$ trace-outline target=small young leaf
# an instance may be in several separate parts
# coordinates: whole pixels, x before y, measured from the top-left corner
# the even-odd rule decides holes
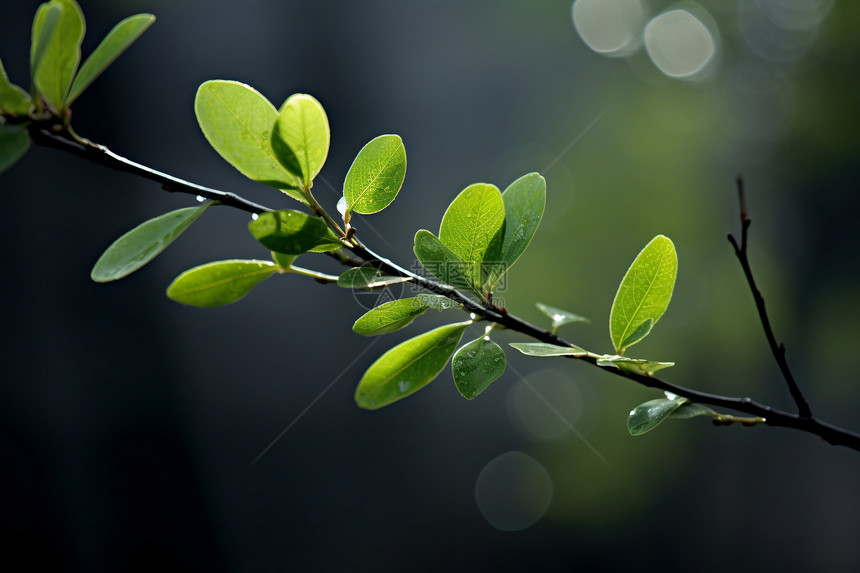
[[[686,401],[678,408],[670,414],[669,418],[682,419],[689,419],[695,417],[701,416],[718,417],[720,414],[708,407],[701,404]]]
[[[642,435],[655,428],[687,401],[683,398],[673,399],[666,399],[662,398],[652,400],[639,405],[630,412],[627,423],[629,433],[634,436]]]
[[[484,336],[463,345],[454,355],[452,361],[452,375],[459,391],[467,400],[471,400],[480,394],[494,381],[504,373],[506,365],[506,357],[502,348],[488,337]]]
[[[366,409],[376,409],[386,406],[417,391],[433,380],[442,372],[460,340],[466,327],[470,325],[470,321],[443,326],[408,340],[396,346],[385,353],[371,365],[362,378],[356,390],[355,399],[359,407]]]
[[[494,241],[500,241],[505,215],[504,203],[498,188],[493,185],[478,183],[469,186],[458,195],[447,209],[440,226],[439,241],[466,264],[467,274],[476,291],[482,290],[484,275],[492,272],[491,268],[484,268],[485,257]],[[494,263],[498,261],[488,261]]]
[[[370,289],[379,288],[388,285],[406,281],[405,277],[396,277],[385,275],[373,266],[363,266],[349,269],[343,272],[338,278],[337,285],[343,288],[354,289]]]
[[[25,126],[19,125],[0,124],[0,173],[4,172],[17,162],[26,153],[29,148],[31,141],[29,134]]]
[[[75,78],[66,101],[67,107],[112,63],[135,41],[139,38],[154,21],[156,17],[150,14],[138,14],[127,18],[118,23],[107,35],[96,49],[84,62]]]
[[[206,211],[211,202],[200,206],[175,210],[146,221],[125,234],[112,243],[95,264],[91,272],[91,278],[96,282],[109,282],[125,277],[148,263],[166,248]]]
[[[271,136],[278,114],[276,108],[261,94],[249,86],[235,81],[213,80],[202,83],[197,92],[194,105],[196,117],[205,137],[220,156],[251,180],[280,189],[285,193],[306,204],[306,199],[299,190],[301,183],[296,175],[284,169],[276,159],[271,146]]]
[[[677,274],[677,256],[672,241],[663,235],[658,235],[641,251],[625,275],[616,294],[610,314],[610,334],[617,353],[622,355],[625,349],[644,338],[666,310],[671,299]]]
[[[414,253],[425,269],[445,283],[458,289],[467,289],[480,294],[471,279],[471,265],[463,261],[449,249],[443,245],[437,237],[428,231],[420,230],[415,234],[414,245]]]
[[[3,66],[2,61],[0,61],[0,114],[11,115],[26,116],[29,112],[31,101],[29,94],[24,90],[16,85],[10,83],[7,75]]]
[[[603,355],[598,358],[597,362],[598,366],[611,366],[623,371],[635,374],[640,374],[652,377],[655,371],[674,366],[675,362],[659,362],[640,359],[636,359],[619,356]]]
[[[492,290],[496,283],[513,265],[527,248],[536,232],[544,211],[546,199],[546,181],[539,173],[530,173],[514,181],[502,194],[504,206],[504,226],[502,240],[496,242],[497,250],[489,252],[486,259],[494,264],[486,265],[489,275],[487,282],[488,290]]]
[[[292,173],[306,186],[310,186],[311,182],[321,169],[327,157],[330,140],[329,124],[322,106],[315,98],[305,94],[294,94],[286,100],[280,110],[271,135],[271,146],[278,162],[288,171]]]
[[[387,302],[372,309],[357,319],[352,328],[358,334],[365,336],[373,336],[393,332],[409,325],[419,316],[429,309],[418,297],[411,297]]]
[[[568,356],[586,356],[591,354],[587,351],[577,346],[561,346],[540,342],[535,343],[510,343],[509,345],[526,355],[541,357]]]
[[[290,255],[298,255],[308,252],[322,252],[336,250],[343,246],[321,218],[311,216],[292,209],[261,213],[256,220],[252,220],[249,224],[249,229],[251,233],[262,245],[271,250]]]
[[[552,329],[555,334],[560,326],[570,323],[577,322],[585,322],[589,324],[590,320],[582,316],[552,306],[537,302],[536,307],[544,314],[552,320]]]
[[[445,296],[436,294],[420,293],[417,298],[427,307],[436,310],[446,310],[452,308],[460,308],[460,304]]]
[[[53,107],[59,110],[64,108],[64,103],[80,60],[80,47],[85,31],[84,18],[79,6],[74,0],[52,0],[38,8],[34,22],[33,37],[35,41],[31,54],[31,64],[34,72],[33,81],[37,89]],[[52,14],[53,7],[61,9],[52,32],[53,18]]]
[[[298,255],[289,255],[272,251],[271,253],[274,262],[280,267],[287,270],[298,257]]]
[[[347,173],[344,185],[344,196],[348,207],[343,215],[353,210],[359,213],[370,214],[381,211],[395,199],[404,182],[406,170],[406,153],[401,138],[396,135],[381,135],[368,143],[361,149]]]
[[[205,264],[185,271],[170,284],[167,290],[167,296],[173,300],[183,304],[206,308],[226,305],[241,299],[257,285],[277,272],[278,266],[269,261],[251,260],[226,260]]]

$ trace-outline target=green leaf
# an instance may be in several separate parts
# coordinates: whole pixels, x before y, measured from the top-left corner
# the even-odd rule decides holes
[[[406,153],[401,138],[396,135],[382,135],[368,142],[360,151],[348,171],[344,185],[344,193],[347,203],[346,213],[353,210],[359,213],[370,214],[381,211],[395,199],[404,182],[406,170]]]
[[[95,264],[91,272],[91,278],[96,282],[107,282],[117,280],[126,276],[137,270],[152,260],[165,249],[205,212],[212,203],[207,203],[201,206],[184,208],[169,212],[144,222],[119,238],[107,248]]]
[[[80,47],[85,31],[85,25],[83,15],[77,3],[72,0],[53,0],[40,6],[36,13],[33,29],[34,42],[31,51],[31,66],[33,73],[33,81],[37,89],[56,110],[64,109],[64,103],[80,60]]]
[[[500,240],[505,216],[504,203],[498,188],[491,184],[478,183],[469,186],[458,195],[447,209],[440,226],[439,241],[466,264],[466,274],[477,292],[482,290],[485,274],[490,274],[493,270],[483,266],[485,257],[493,242]]]
[[[687,401],[685,401],[682,405],[670,414],[669,418],[680,419],[688,419],[699,416],[718,417],[720,414],[708,407],[700,404]]]
[[[463,345],[454,355],[452,361],[452,375],[456,385],[462,396],[470,401],[480,394],[494,381],[504,373],[506,365],[506,357],[502,348],[488,337],[484,336]]]
[[[617,291],[610,314],[610,334],[617,353],[622,354],[630,346],[643,339],[666,310],[671,299],[677,274],[677,256],[672,241],[663,235],[658,235],[641,251],[625,275]]]
[[[420,293],[418,297],[422,304],[432,309],[441,311],[453,308],[461,308],[460,304],[445,296],[436,294]]]
[[[409,325],[419,316],[429,309],[418,297],[411,297],[387,302],[372,309],[357,319],[352,328],[358,334],[366,336],[373,336],[393,332]]]
[[[309,94],[294,94],[286,100],[280,110],[271,135],[271,145],[277,159],[284,168],[295,175],[304,185],[309,187],[311,182],[321,169],[326,159],[329,150],[330,134],[328,120],[321,104]]]
[[[277,109],[261,94],[249,86],[235,81],[213,80],[204,83],[198,88],[194,103],[196,117],[205,137],[219,155],[250,179],[278,189],[304,203],[308,202],[299,190],[301,183],[296,175],[284,169],[276,159],[271,144],[271,135],[278,117]]]
[[[523,253],[530,243],[538,227],[543,215],[546,199],[546,181],[539,173],[530,173],[514,181],[502,194],[504,206],[504,224],[502,240],[495,243],[498,249],[488,253],[488,262],[496,264],[485,265],[490,274],[487,280],[488,290],[492,290],[497,282],[513,265]]]
[[[167,290],[167,297],[183,304],[206,308],[225,305],[237,301],[245,296],[258,284],[275,273],[279,267],[272,262],[257,260],[226,260],[205,264],[185,271],[170,284]]]
[[[10,83],[5,70],[0,60],[0,114],[5,115],[11,115],[24,116],[28,115],[31,103],[30,95],[24,90],[16,85]]]
[[[249,224],[249,229],[252,235],[263,245],[270,250],[289,255],[298,255],[308,252],[322,252],[336,250],[343,246],[321,218],[312,216],[298,211],[289,210],[261,213],[256,220],[252,220]]]
[[[577,346],[562,346],[539,342],[536,343],[510,343],[510,346],[518,350],[525,355],[541,357],[568,356],[586,356],[591,353]]]
[[[376,409],[386,406],[417,391],[433,380],[442,372],[460,340],[466,327],[472,323],[468,321],[443,326],[408,340],[389,350],[370,366],[360,381],[355,394],[355,399],[359,407],[366,409]]]
[[[23,157],[29,148],[31,141],[28,131],[24,125],[18,125],[0,124],[0,173],[4,172],[12,166]]]
[[[72,84],[66,103],[67,107],[134,42],[138,39],[155,20],[155,16],[148,14],[139,14],[128,17],[117,24],[108,34],[82,65]]]
[[[665,399],[661,398],[652,400],[639,405],[630,412],[627,423],[629,433],[634,436],[641,435],[650,431],[656,427],[686,402],[685,398],[671,399]]]
[[[445,283],[457,289],[467,289],[480,294],[472,282],[470,272],[471,266],[463,261],[449,249],[443,245],[437,237],[428,231],[420,230],[415,234],[414,245],[414,253],[425,269]]]
[[[273,261],[279,266],[284,269],[288,269],[292,264],[298,257],[300,255],[289,255],[272,251],[271,256],[272,254]]]
[[[536,307],[544,314],[552,320],[552,329],[553,333],[557,332],[559,327],[566,324],[576,322],[585,322],[589,324],[590,320],[582,316],[543,303],[537,302]]]
[[[373,266],[363,266],[349,269],[343,272],[338,278],[337,285],[343,288],[356,289],[368,289],[379,288],[388,285],[406,281],[405,277],[395,277],[384,274]]]
[[[653,376],[654,372],[666,368],[674,366],[675,362],[660,362],[641,359],[636,359],[619,356],[603,355],[598,358],[597,363],[598,366],[611,366],[623,371],[635,374],[639,374],[649,376]]]

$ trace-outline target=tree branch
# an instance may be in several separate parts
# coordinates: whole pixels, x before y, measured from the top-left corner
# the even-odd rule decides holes
[[[778,410],[747,398],[719,396],[682,387],[656,377],[623,371],[611,366],[600,366],[594,356],[567,357],[586,362],[610,374],[628,379],[647,387],[670,392],[694,402],[725,408],[764,418],[767,425],[790,428],[817,435],[830,444],[843,446],[860,451],[860,435],[813,418],[810,413],[794,383],[784,359],[784,348],[781,344],[774,353],[787,380],[794,396],[800,396],[799,406],[801,411],[800,415]],[[71,135],[55,132],[42,126],[31,124],[30,133],[36,143],[75,154],[110,168],[130,173],[161,183],[165,190],[203,196],[251,213],[260,213],[271,209],[246,200],[234,194],[207,188],[167,175],[126,159],[111,152],[105,147]],[[346,265],[369,264],[392,276],[409,277],[418,285],[432,292],[443,295],[460,304],[463,309],[492,322],[545,343],[566,346],[574,345],[547,330],[534,325],[488,303],[473,300],[449,285],[416,274],[378,255],[356,240],[350,249],[356,258],[340,255],[336,257]],[[758,305],[769,341],[774,340],[764,308],[764,303],[755,286],[746,256],[746,233],[749,223],[742,205],[742,246],[738,247],[733,237],[729,237],[743,265]]]
[[[786,351],[783,343],[777,343],[768,316],[764,299],[754,279],[748,257],[748,230],[752,221],[747,217],[743,181],[740,177],[736,180],[740,205],[741,239],[740,246],[732,234],[727,235],[729,240],[742,267],[755,301],[756,306],[769,346],[798,409],[800,416],[804,418],[812,418],[811,409],[796,382],[785,357]]]

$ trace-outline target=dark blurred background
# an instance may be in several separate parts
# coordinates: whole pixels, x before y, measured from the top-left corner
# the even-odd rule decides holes
[[[164,193],[157,185],[37,147],[0,179],[2,432],[2,560],[24,556],[33,571],[397,571],[472,570],[855,571],[860,569],[860,455],[808,435],[776,428],[712,427],[706,420],[671,421],[643,438],[626,434],[627,411],[656,394],[576,362],[531,359],[509,353],[509,372],[472,403],[460,398],[447,372],[420,393],[377,412],[358,410],[352,393],[365,368],[388,347],[452,316],[426,316],[406,331],[371,340],[354,335],[349,326],[364,310],[348,291],[292,276],[274,277],[238,303],[212,311],[183,307],[165,298],[163,289],[183,270],[214,259],[266,257],[245,229],[247,214],[213,208],[152,265],[113,285],[91,283],[88,270],[113,239],[149,217],[194,203],[193,197]],[[255,86],[278,106],[291,92],[310,92],[326,106],[333,145],[315,194],[332,211],[350,161],[365,142],[384,132],[402,135],[409,159],[406,186],[389,210],[355,222],[367,244],[409,266],[415,229],[436,230],[447,203],[470,182],[487,181],[503,187],[524,173],[540,170],[548,181],[548,204],[542,227],[501,293],[509,310],[537,323],[536,300],[589,316],[592,324],[564,326],[562,335],[598,352],[611,351],[606,323],[617,284],[642,245],[659,232],[673,238],[681,264],[674,301],[653,334],[630,354],[678,363],[664,377],[695,389],[746,396],[791,410],[792,404],[769,353],[750,296],[725,235],[738,229],[735,175],[747,181],[752,261],[777,331],[816,416],[858,431],[858,234],[860,3],[834,0],[586,1],[456,1],[411,2],[103,0],[82,2],[88,28],[86,55],[119,19],[136,12],[154,12],[157,23],[75,104],[73,125],[79,133],[149,166],[276,207],[294,206],[275,191],[249,182],[219,158],[201,135],[191,109],[197,85],[210,78],[236,79]],[[38,2],[4,2],[0,27],[0,56],[13,82],[28,85],[29,24]],[[328,258],[303,256],[299,264],[336,272]],[[553,404],[557,417],[530,388]],[[521,339],[501,332],[502,344]]]

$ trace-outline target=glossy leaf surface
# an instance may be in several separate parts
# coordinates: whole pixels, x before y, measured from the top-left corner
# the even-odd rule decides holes
[[[368,142],[358,153],[347,174],[344,185],[344,194],[347,204],[347,212],[352,211],[365,214],[371,214],[381,211],[395,199],[404,182],[406,170],[406,153],[401,138],[396,135],[382,135]]]
[[[373,336],[393,332],[409,325],[419,316],[429,309],[418,297],[410,297],[387,302],[372,309],[357,319],[352,328],[358,334],[366,336]]]
[[[494,241],[500,240],[505,214],[504,202],[498,188],[493,185],[480,183],[471,185],[462,191],[449,206],[440,225],[439,241],[466,264],[466,273],[476,290],[481,290],[484,280],[484,275],[493,272],[490,268],[483,265],[487,253]],[[488,261],[488,263],[498,263],[498,261]]]
[[[276,159],[271,146],[271,134],[278,117],[277,109],[261,94],[249,86],[235,81],[213,80],[203,83],[198,89],[194,103],[196,117],[206,139],[221,157],[250,179],[282,190],[293,198],[306,203],[307,201],[299,191],[300,181],[294,174],[284,169]]]
[[[488,287],[491,291],[496,283],[514,264],[518,260],[530,243],[535,234],[543,215],[546,199],[546,181],[539,173],[530,173],[514,181],[502,194],[504,209],[504,223],[502,240],[496,242],[497,248],[488,252],[488,262],[497,263],[487,265],[488,277]]]
[[[298,255],[289,255],[272,251],[272,257],[274,262],[279,266],[284,269],[288,269],[292,264],[298,257]]]
[[[705,405],[687,401],[669,415],[670,418],[679,419],[688,419],[701,416],[716,417],[721,415]]]
[[[206,308],[226,305],[241,299],[257,285],[277,272],[278,266],[269,261],[251,260],[226,260],[205,264],[186,271],[177,277],[167,289],[168,297],[183,304]]]
[[[291,209],[261,213],[256,220],[252,220],[249,224],[249,229],[252,235],[263,245],[270,250],[289,255],[298,255],[308,252],[322,252],[335,250],[343,246],[321,218],[312,216]]]
[[[415,234],[414,245],[414,253],[425,269],[445,283],[459,289],[469,289],[477,292],[470,275],[471,266],[442,244],[438,238],[427,230],[420,230]]]
[[[38,8],[34,22],[33,37],[36,41],[31,52],[32,66],[34,73],[33,81],[38,90],[55,109],[62,109],[80,60],[80,47],[85,31],[83,15],[77,3],[72,0],[52,0]],[[52,13],[55,7],[60,9],[55,23]]]
[[[653,376],[654,372],[666,368],[674,366],[675,362],[660,362],[641,359],[636,359],[619,356],[604,355],[598,358],[597,363],[600,366],[612,366],[617,368],[622,371],[649,376]]]
[[[537,302],[536,307],[544,314],[552,320],[552,328],[553,332],[557,332],[558,328],[563,325],[575,322],[590,322],[590,320],[577,314],[542,303]]]
[[[630,346],[643,339],[666,310],[671,299],[677,274],[677,256],[672,241],[664,236],[658,235],[641,251],[625,275],[616,294],[610,316],[610,332],[612,341],[617,353],[621,354]]]
[[[389,350],[370,366],[360,381],[355,394],[355,399],[359,407],[366,409],[376,409],[386,406],[419,390],[438,376],[446,366],[470,321],[440,327],[406,341]]]
[[[11,125],[5,124],[0,126],[0,173],[4,172],[12,166],[25,155],[31,143],[29,134],[25,126],[21,125]]]
[[[506,366],[506,356],[503,349],[488,337],[484,336],[464,345],[453,355],[451,370],[456,386],[463,397],[470,401],[480,394],[494,381],[504,373]]]
[[[436,310],[446,310],[452,308],[459,308],[459,304],[447,297],[442,295],[426,293],[420,293],[417,298],[421,301],[421,303],[430,308]]]
[[[207,203],[197,207],[190,207],[172,211],[144,222],[119,238],[102,254],[91,271],[91,279],[97,282],[108,282],[125,277],[143,266],[153,259],[165,249],[195,221],[204,213],[211,203]]]
[[[591,354],[587,351],[577,346],[563,346],[540,342],[534,343],[510,343],[510,346],[516,349],[526,355],[540,357],[569,356],[585,356]]]
[[[24,90],[18,86],[10,83],[1,60],[0,62],[0,112],[7,114],[23,116],[29,114],[30,104],[31,100],[29,94]]]
[[[127,18],[118,23],[108,34],[94,51],[84,62],[75,78],[69,93],[66,104],[70,105],[89,85],[135,41],[140,37],[143,33],[155,20],[155,16],[148,14],[138,14]]]
[[[309,186],[322,167],[328,155],[330,137],[329,124],[325,113],[320,103],[308,94],[294,94],[286,100],[280,110],[271,135],[271,146],[279,163],[284,168],[295,175],[305,186]]]
[[[687,401],[684,398],[672,399],[661,398],[652,400],[639,405],[630,412],[627,423],[629,433],[634,436],[642,435],[654,429]]]

